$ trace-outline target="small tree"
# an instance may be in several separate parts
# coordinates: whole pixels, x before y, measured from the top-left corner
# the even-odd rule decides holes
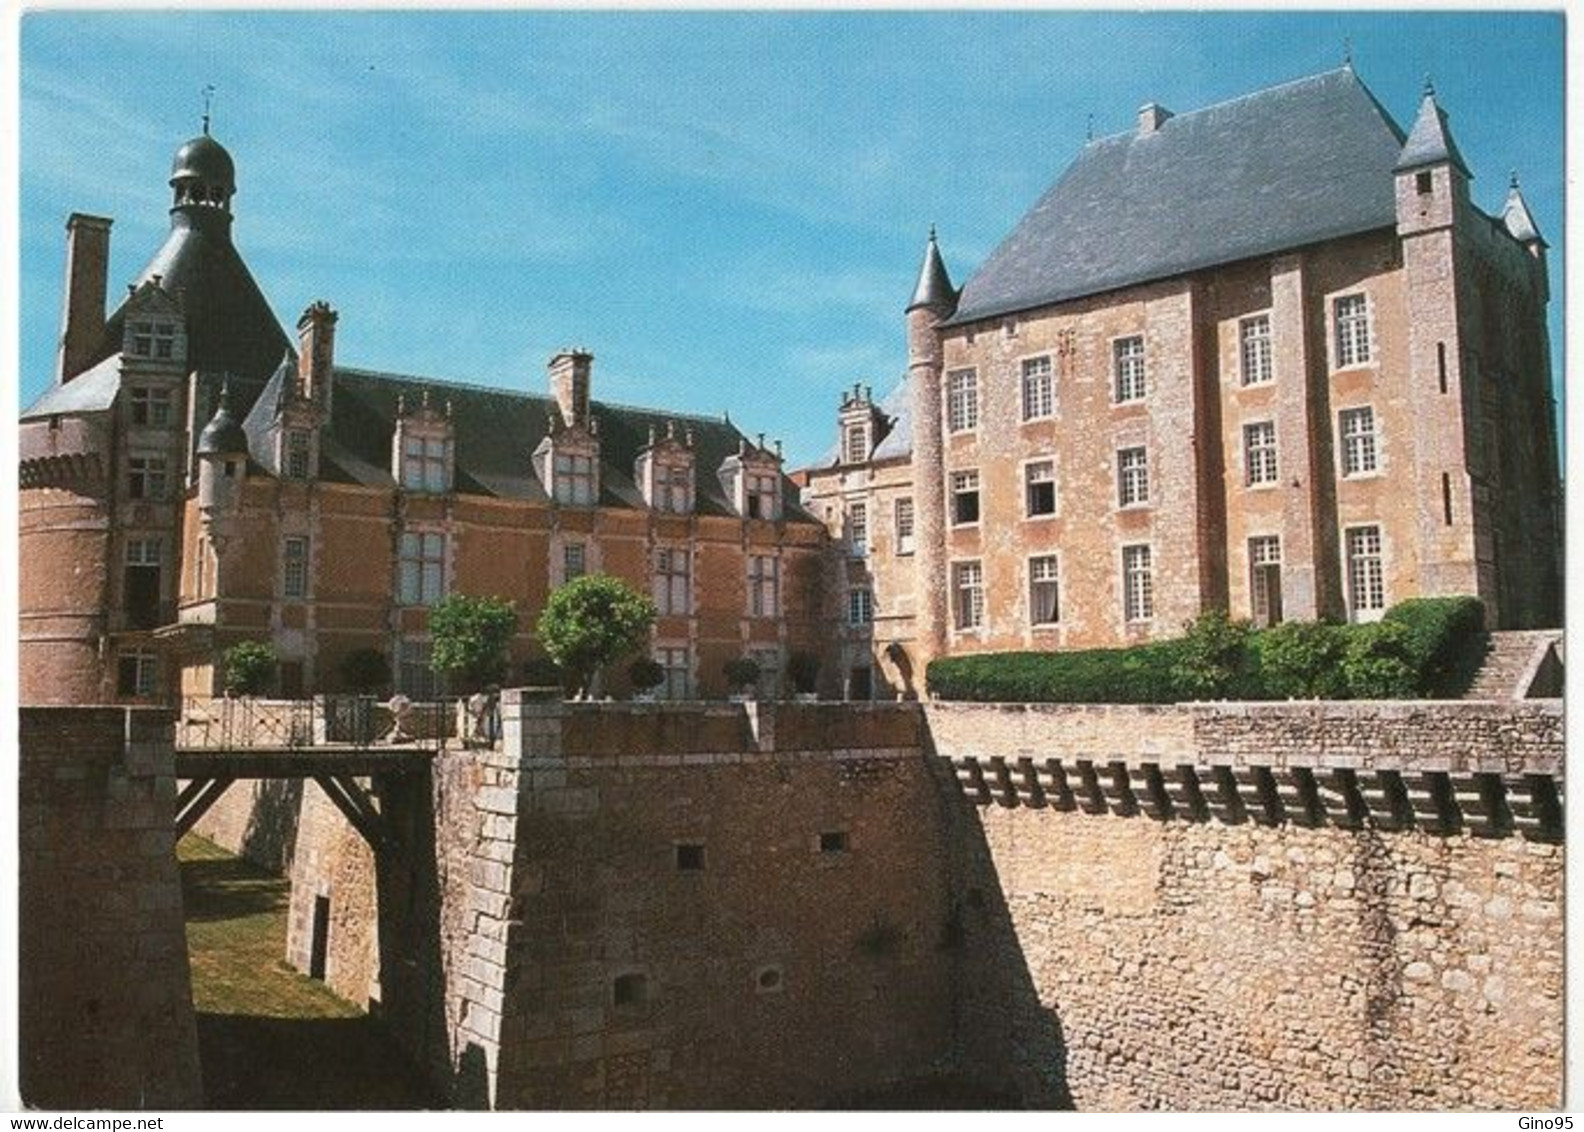
[[[730,688],[739,691],[757,683],[760,676],[760,666],[751,658],[743,657],[726,661],[722,668]]]
[[[390,684],[391,670],[385,654],[376,648],[364,647],[346,654],[339,666],[339,673],[343,684],[353,692],[359,694],[374,694]]]
[[[1347,635],[1340,668],[1350,696],[1356,699],[1402,699],[1415,697],[1417,693],[1417,673],[1412,662],[1414,641],[1411,632],[1401,624],[1388,621],[1353,627]]]
[[[658,612],[653,599],[620,579],[604,574],[583,575],[553,591],[537,625],[537,634],[548,655],[570,676],[577,694],[585,694],[599,670],[637,649],[646,639]]]
[[[664,683],[665,679],[665,669],[660,663],[651,658],[643,657],[632,662],[628,669],[629,678],[635,692],[641,695],[648,692]]]
[[[259,695],[267,690],[271,682],[277,662],[276,652],[269,644],[257,641],[243,641],[228,648],[222,656],[222,675],[225,692],[229,695]]]
[[[1231,621],[1224,609],[1210,609],[1186,624],[1178,658],[1172,669],[1172,676],[1183,694],[1199,699],[1225,698],[1240,687],[1248,667],[1248,642],[1252,628],[1247,621]]]
[[[501,681],[506,671],[509,644],[518,627],[518,615],[514,603],[498,597],[477,597],[454,593],[430,610],[429,625],[432,641],[432,666],[437,671],[453,674],[463,686],[457,691],[476,690]]]

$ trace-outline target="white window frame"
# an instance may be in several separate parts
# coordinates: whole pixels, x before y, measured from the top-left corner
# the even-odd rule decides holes
[[[779,558],[773,555],[750,555],[749,560],[748,580],[749,596],[749,616],[757,618],[777,618],[780,614],[779,585]]]
[[[680,514],[690,513],[692,509],[692,469],[685,464],[658,463],[653,470],[654,496],[654,509],[664,512]]]
[[[1022,419],[1026,422],[1053,418],[1055,414],[1056,399],[1054,358],[1048,354],[1023,359],[1021,366],[1021,385]]]
[[[147,649],[131,649],[119,653],[117,657],[117,694],[143,698],[151,697],[157,694],[159,683],[159,669],[157,653]],[[121,691],[120,666],[129,659],[134,664],[132,686],[131,691]]]
[[[848,601],[847,624],[854,628],[872,625],[874,618],[874,595],[871,587],[854,586],[848,589]]]
[[[1123,620],[1129,624],[1145,623],[1154,620],[1155,609],[1153,581],[1153,549],[1149,543],[1125,544],[1121,549],[1123,605]]]
[[[900,556],[908,556],[914,554],[915,538],[915,513],[914,502],[911,497],[899,497],[894,502],[893,512],[895,531],[895,555]]]
[[[1332,347],[1334,355],[1334,369],[1339,371],[1373,364],[1374,356],[1372,305],[1367,291],[1356,291],[1333,297],[1330,306],[1332,321]],[[1357,307],[1344,314],[1343,304]]]
[[[951,527],[966,527],[978,525],[983,514],[981,481],[978,469],[962,469],[949,472],[950,491]],[[971,494],[974,499],[974,516],[970,519],[960,519],[959,499]]]
[[[1373,405],[1342,407],[1338,412],[1338,425],[1340,473],[1342,479],[1364,478],[1377,474],[1380,469],[1380,437]],[[1351,428],[1353,421],[1367,421],[1368,429],[1355,429]]]
[[[445,436],[405,431],[402,440],[401,465],[401,487],[410,492],[438,494],[449,490],[449,439]]]
[[[588,573],[588,544],[580,541],[570,541],[562,544],[562,584],[569,582]]]
[[[282,541],[282,580],[281,591],[283,598],[295,600],[307,599],[309,595],[310,544],[307,536],[293,535],[284,537]]]
[[[1056,461],[1054,456],[1048,456],[1023,462],[1021,466],[1022,470],[1024,513],[1025,520],[1042,520],[1054,518],[1058,515],[1059,507],[1056,479]],[[1048,484],[1050,493],[1050,505],[1048,510],[1035,511],[1033,506],[1035,486]],[[1046,474],[1043,478],[1035,479],[1036,470],[1042,467],[1046,469]]]
[[[745,517],[774,521],[780,517],[781,507],[780,477],[774,474],[749,473],[745,481]]]
[[[413,699],[421,701],[437,699],[442,695],[441,677],[432,667],[432,641],[427,638],[404,638],[399,641],[396,651],[396,670],[394,674],[397,690]]]
[[[552,455],[553,496],[557,503],[566,506],[592,506],[596,503],[597,481],[595,458],[592,454],[577,452],[557,452]]]
[[[147,453],[135,453],[128,456],[128,469],[126,482],[128,498],[156,502],[168,499],[170,490],[170,476],[169,461],[165,456]]]
[[[1276,623],[1270,618],[1270,595],[1265,585],[1266,576],[1262,568],[1270,566],[1281,567],[1282,563],[1280,536],[1275,534],[1251,535],[1247,541],[1248,570],[1251,619],[1257,628],[1264,628]]]
[[[1147,346],[1144,334],[1133,334],[1112,339],[1113,380],[1112,385],[1113,403],[1117,405],[1139,403],[1147,398]]]
[[[141,426],[162,427],[172,424],[174,404],[172,390],[145,386],[132,388],[130,402],[132,423]]]
[[[445,597],[447,592],[446,569],[448,538],[444,531],[421,528],[403,530],[399,537],[397,603],[406,606],[431,606]]]
[[[1344,565],[1349,618],[1353,622],[1366,622],[1380,620],[1388,605],[1385,580],[1385,543],[1383,526],[1379,523],[1346,525],[1343,534]],[[1373,532],[1373,550],[1358,548],[1356,541],[1369,536]]]
[[[660,664],[665,673],[665,677],[657,692],[659,698],[670,701],[682,701],[691,698],[692,671],[691,648],[685,643],[657,642],[653,649],[653,659]]]
[[[157,536],[139,536],[126,539],[125,547],[125,566],[161,567],[163,559],[163,540]]]
[[[1279,459],[1276,425],[1274,420],[1247,421],[1243,426],[1244,486],[1250,488],[1264,488],[1277,486],[1280,480]]]
[[[849,422],[843,429],[843,462],[849,464],[858,464],[866,462],[869,457],[869,427],[866,422]]]
[[[1057,554],[1029,556],[1027,563],[1029,586],[1029,624],[1036,629],[1054,627],[1060,624],[1061,616],[1060,571]],[[1038,615],[1041,587],[1050,587],[1051,616],[1042,620]]]
[[[947,417],[948,431],[954,433],[969,432],[977,429],[979,418],[977,371],[973,367],[950,371],[947,375]]]
[[[131,356],[166,361],[173,360],[176,331],[176,325],[168,320],[155,318],[135,318],[131,324],[131,347],[129,351]]]
[[[1246,387],[1268,384],[1274,381],[1274,364],[1270,312],[1254,313],[1238,321],[1238,341],[1240,385]]]
[[[692,554],[687,546],[657,546],[654,551],[653,566],[653,594],[660,616],[689,616],[692,612]]]
[[[982,630],[985,624],[986,602],[986,588],[982,561],[977,559],[954,561],[951,565],[951,598],[953,627],[956,632],[973,632]]]
[[[1148,449],[1147,445],[1129,445],[1116,449],[1117,496],[1118,507],[1122,509],[1145,507],[1150,504],[1150,483]]]
[[[855,558],[867,558],[869,551],[869,526],[867,501],[852,501],[847,507],[847,520],[849,555]]]

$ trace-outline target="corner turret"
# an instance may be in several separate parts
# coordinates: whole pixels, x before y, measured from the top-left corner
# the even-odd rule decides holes
[[[917,642],[921,655],[912,659],[919,667],[945,650],[947,622],[946,587],[934,582],[945,574],[944,519],[944,455],[941,428],[941,403],[944,357],[940,324],[956,310],[959,293],[953,288],[932,225],[916,287],[906,311],[909,364],[908,376],[914,425],[912,467],[918,527],[916,570],[923,583],[917,613]]]
[[[1433,87],[1427,79],[1417,117],[1395,164],[1398,234],[1404,236],[1453,226],[1469,206],[1468,184],[1471,175],[1452,137],[1446,113],[1438,104]]]
[[[198,500],[200,512],[210,519],[216,513],[231,509],[238,502],[248,463],[248,444],[245,432],[230,410],[230,387],[227,381],[223,386],[216,411],[199,436],[195,452],[199,465],[199,485]]]

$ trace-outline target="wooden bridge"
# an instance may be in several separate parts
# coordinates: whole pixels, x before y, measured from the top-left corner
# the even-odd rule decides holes
[[[372,847],[377,850],[393,841],[393,832],[371,793],[359,780],[423,773],[451,736],[452,708],[447,702],[382,704],[371,697],[318,697],[300,700],[193,698],[184,700],[176,731],[175,768],[177,778],[185,781],[176,801],[176,835],[185,835],[236,781],[247,779],[312,779]]]

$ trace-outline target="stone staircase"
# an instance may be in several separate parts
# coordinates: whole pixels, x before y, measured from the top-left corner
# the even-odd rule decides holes
[[[1560,696],[1562,681],[1562,630],[1516,630],[1491,632],[1481,664],[1463,699],[1505,700]]]

